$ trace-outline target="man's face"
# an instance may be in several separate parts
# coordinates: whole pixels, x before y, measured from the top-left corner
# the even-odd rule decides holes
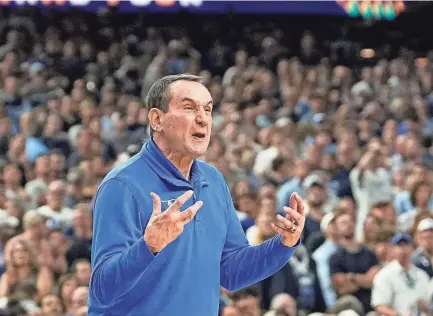
[[[352,239],[354,234],[355,224],[352,217],[348,214],[345,214],[338,216],[335,221],[335,226],[337,227],[339,236],[344,239]]]
[[[209,92],[201,83],[189,81],[178,81],[171,84],[169,88],[170,99],[168,112],[159,114],[159,118],[152,122],[166,142],[167,146],[176,154],[190,156],[195,158],[204,155],[208,147],[210,141],[212,122],[212,113],[213,105],[212,98]],[[155,108],[150,111],[156,111]]]
[[[412,245],[402,241],[398,244],[393,247],[393,251],[394,257],[397,260],[402,264],[404,264],[410,261],[411,255],[413,249]]]
[[[62,311],[63,311],[60,299],[57,296],[53,295],[47,295],[42,299],[41,306],[42,311],[44,315],[57,316],[58,316],[62,315]]]
[[[82,263],[78,263],[76,267],[76,276],[81,284],[86,285],[89,283],[91,272],[91,267],[89,263],[87,262],[80,262]]]
[[[418,235],[419,246],[425,250],[425,251],[431,255],[433,255],[433,230],[424,230],[426,231],[419,232]]]
[[[260,315],[260,304],[258,298],[257,298],[253,296],[249,296],[241,298],[235,302],[235,306],[238,307],[242,314],[242,315],[247,316],[256,316]]]

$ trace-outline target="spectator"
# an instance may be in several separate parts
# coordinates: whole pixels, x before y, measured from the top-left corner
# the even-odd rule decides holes
[[[332,213],[328,213],[323,218],[321,222],[321,230],[325,236],[324,242],[312,253],[312,257],[315,262],[317,269],[317,274],[320,285],[327,308],[334,306],[336,299],[336,294],[332,284],[330,272],[330,265],[329,261],[331,257],[338,249],[338,237],[337,228],[335,224],[335,218],[339,216]]]
[[[341,247],[332,255],[329,262],[333,285],[335,290],[339,296],[352,295],[358,299],[362,304],[365,312],[371,311],[370,303],[371,297],[371,288],[374,276],[380,268],[378,259],[374,253],[366,247],[357,243],[355,237],[355,219],[348,214],[342,213],[335,219],[336,226],[339,228],[338,233],[338,242]]]
[[[46,266],[37,267],[37,262],[32,252],[33,250],[23,241],[18,241],[11,247],[11,261],[6,266],[6,271],[2,276],[0,282],[0,298],[14,293],[19,285],[25,282],[34,286],[37,290],[37,294],[35,298],[36,301],[40,299],[50,292],[53,284],[53,277],[50,269]]]
[[[431,311],[428,302],[428,284],[429,278],[426,272],[418,268],[411,263],[412,239],[408,234],[397,234],[392,238],[394,260],[389,263],[374,277],[371,304],[378,313],[392,314],[423,313],[428,315]]]
[[[412,260],[413,264],[424,271],[428,274],[430,279],[433,278],[433,222],[433,218],[425,218],[418,223],[415,235],[417,241],[418,247],[415,251],[413,255]]]
[[[243,289],[234,293],[231,298],[235,307],[236,307],[241,311],[242,315],[257,316],[261,316],[263,313],[260,306],[260,294],[256,288],[252,287],[247,288]]]
[[[52,181],[48,187],[46,200],[46,204],[37,209],[38,213],[45,217],[45,218],[50,219],[57,223],[63,227],[67,225],[72,223],[72,210],[64,206],[64,202],[66,190],[66,184],[60,180]]]
[[[41,311],[44,315],[61,316],[63,315],[63,308],[60,301],[59,297],[55,296],[56,295],[49,294],[42,298],[41,303]]]

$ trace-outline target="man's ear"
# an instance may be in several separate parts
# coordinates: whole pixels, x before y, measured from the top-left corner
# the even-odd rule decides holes
[[[153,109],[149,110],[148,115],[149,123],[152,130],[156,132],[160,132],[162,129],[162,120],[163,112],[160,110],[156,108],[151,108]]]

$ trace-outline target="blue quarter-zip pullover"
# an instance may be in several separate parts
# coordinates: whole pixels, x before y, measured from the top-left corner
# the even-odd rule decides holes
[[[191,181],[187,180],[161,152],[152,139],[145,144],[140,152],[124,164],[113,169],[103,181],[97,193],[94,205],[94,230],[92,256],[92,272],[89,295],[89,316],[106,315],[133,316],[214,316],[218,315],[220,285],[229,290],[233,291],[255,283],[273,274],[286,264],[296,248],[284,247],[278,235],[258,246],[249,246],[236,214],[225,180],[217,169],[199,160],[194,161],[191,171]],[[150,192],[154,192],[161,197],[163,212],[179,196],[188,190],[194,190],[194,196],[182,206],[182,211],[198,200],[203,201],[203,205],[191,222],[186,225],[181,235],[155,256],[149,249],[144,240],[143,235],[153,208]]]

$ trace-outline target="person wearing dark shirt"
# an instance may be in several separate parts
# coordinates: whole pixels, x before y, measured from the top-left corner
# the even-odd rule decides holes
[[[327,199],[325,185],[320,177],[313,176],[311,181],[308,181],[308,183],[304,183],[304,187],[306,194],[306,200],[308,207],[308,213],[305,224],[303,239],[307,245],[310,236],[317,232],[320,232],[320,223],[324,215],[323,207]]]
[[[379,270],[379,261],[375,254],[366,247],[358,244],[355,239],[355,219],[350,214],[342,213],[337,215],[335,222],[338,229],[338,238],[340,247],[331,257],[329,263],[333,286],[338,296],[352,295],[358,299],[362,304],[366,313],[372,310],[370,305],[371,297],[371,290],[373,278]]]

